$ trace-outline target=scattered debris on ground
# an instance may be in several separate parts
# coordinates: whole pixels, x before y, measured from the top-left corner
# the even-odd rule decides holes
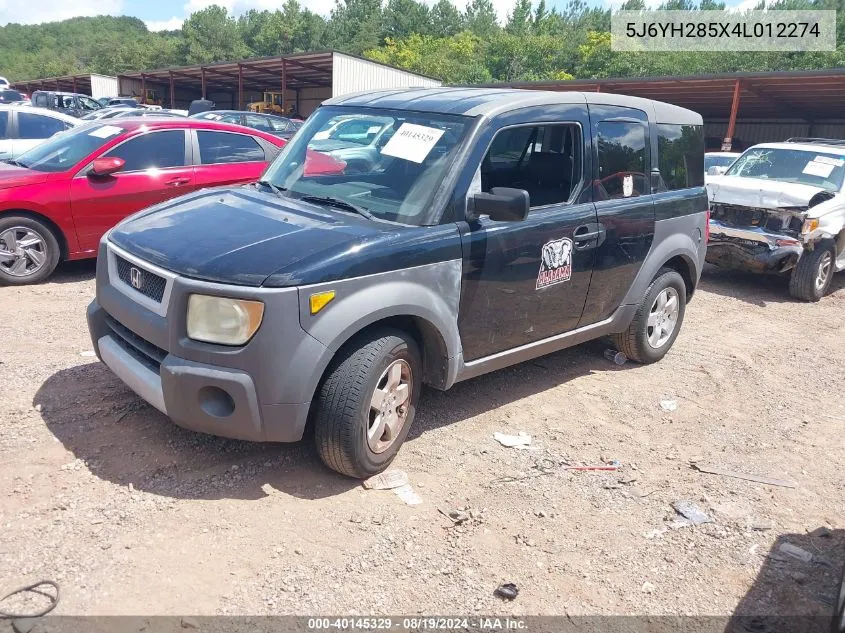
[[[619,366],[624,365],[627,361],[627,356],[622,352],[617,350],[611,349],[606,349],[604,352],[604,357],[608,360]]]
[[[94,293],[93,264],[62,266],[53,280],[30,287],[0,287],[0,317],[6,336],[0,367],[0,517],[3,526],[0,595],[23,583],[51,577],[62,586],[62,603],[30,632],[44,633],[53,616],[155,613],[174,616],[173,631],[181,631],[179,616],[193,616],[205,632],[207,616],[410,613],[515,616],[528,614],[580,616],[773,614],[829,616],[845,557],[842,461],[831,447],[840,446],[845,405],[839,397],[845,366],[845,339],[840,329],[845,308],[845,275],[835,276],[833,292],[816,304],[793,303],[780,280],[706,271],[672,351],[659,364],[614,366],[601,353],[614,344],[595,341],[530,362],[456,384],[449,392],[424,389],[408,439],[389,469],[404,471],[423,504],[409,506],[393,492],[369,490],[324,468],[309,442],[259,444],[203,435],[180,428],[139,398],[98,361],[79,354],[91,348],[84,312]],[[699,472],[690,463],[795,480],[798,489]],[[714,520],[696,527],[670,506],[676,500],[690,500]],[[516,435],[519,430],[532,437],[531,450],[504,448],[490,436],[496,431]],[[514,583],[520,590],[514,602],[493,593],[499,583]],[[809,563],[778,549],[786,541],[814,556]],[[795,392],[783,385],[812,385],[815,396],[796,403]],[[673,398],[680,404],[671,414],[654,404]],[[615,466],[617,470],[577,471],[568,466]],[[822,335],[826,354],[817,353]]]
[[[813,561],[813,553],[787,542],[781,544],[778,549],[778,551],[806,563],[809,563]]]
[[[664,411],[671,412],[677,410],[678,404],[676,400],[660,400],[660,406]]]
[[[797,484],[791,481],[758,476],[752,475],[699,463],[695,463],[691,466],[700,472],[740,479],[748,481],[789,488],[796,488]]]
[[[530,447],[533,438],[524,431],[520,431],[518,435],[510,435],[499,432],[494,432],[493,437],[497,441],[503,446],[510,448],[524,449]]]
[[[409,483],[409,477],[404,471],[395,469],[383,472],[368,479],[363,481],[362,485],[365,489],[380,490],[386,490],[403,487]]]
[[[515,584],[511,583],[506,583],[501,585],[495,590],[495,594],[503,599],[508,600],[514,600],[518,596],[519,590]]]
[[[406,505],[419,505],[423,503],[422,498],[418,495],[410,484],[406,484],[393,489],[393,491]]]
[[[692,502],[684,500],[673,502],[672,506],[676,511],[679,514],[688,520],[694,525],[699,525],[712,522],[712,520],[708,515]]]

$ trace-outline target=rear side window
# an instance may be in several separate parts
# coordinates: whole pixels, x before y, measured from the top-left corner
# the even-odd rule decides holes
[[[8,120],[8,111],[0,111],[0,138],[6,138],[7,134]]]
[[[292,127],[289,122],[279,119],[274,119],[270,118],[272,119],[268,119],[269,124],[273,131],[278,131],[283,132],[288,131],[292,131]]]
[[[268,118],[247,114],[246,117],[246,125],[249,127],[269,132],[271,129]]]
[[[19,111],[17,116],[18,122],[18,137],[22,139],[41,139],[48,138],[54,134],[66,129],[64,122],[54,118],[37,114],[21,112]]]
[[[641,123],[622,121],[603,121],[598,124],[598,155],[599,177],[595,190],[596,200],[628,198],[647,194],[649,190],[649,178],[646,172],[646,135],[647,127]]]
[[[166,130],[168,131],[152,132],[131,139],[106,153],[105,156],[122,158],[125,162],[123,172],[140,171],[155,168],[161,169],[182,166],[186,165],[185,156],[185,134],[183,130]]]
[[[660,191],[664,191],[704,186],[704,142],[702,126],[690,125],[658,124],[657,128],[658,138],[658,162],[661,179]]]
[[[200,160],[202,164],[214,164],[265,161],[265,156],[263,149],[253,137],[247,135],[213,131],[197,131],[200,154]]]
[[[41,107],[48,107],[48,98],[46,94],[37,94],[35,97],[35,105]]]

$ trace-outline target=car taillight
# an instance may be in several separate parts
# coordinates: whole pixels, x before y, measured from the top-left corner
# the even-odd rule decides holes
[[[711,212],[709,208],[706,211],[705,220],[706,218],[705,227],[705,244],[709,243],[710,235],[710,222]]]

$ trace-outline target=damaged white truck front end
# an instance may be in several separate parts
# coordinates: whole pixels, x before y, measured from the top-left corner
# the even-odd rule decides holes
[[[711,216],[707,261],[718,266],[755,272],[790,274],[790,293],[801,300],[818,301],[829,288],[833,273],[845,269],[845,194],[842,189],[845,172],[845,144],[840,148],[822,147],[806,144],[779,143],[752,147],[737,161],[726,175],[714,178],[707,184]]]

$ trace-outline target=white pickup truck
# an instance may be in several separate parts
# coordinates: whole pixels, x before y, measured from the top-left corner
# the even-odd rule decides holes
[[[711,214],[707,261],[719,266],[756,272],[790,274],[789,290],[793,297],[807,301],[817,301],[829,290],[834,272],[845,270],[845,140],[797,138],[781,143],[767,143],[754,146],[745,151],[722,176],[711,177],[707,185]]]

